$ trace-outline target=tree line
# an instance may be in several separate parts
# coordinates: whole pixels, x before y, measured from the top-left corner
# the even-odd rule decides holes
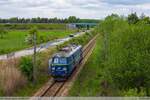
[[[100,44],[101,48],[102,48],[100,52],[101,56],[100,65],[102,73],[101,72],[102,79],[102,83],[107,83],[108,88],[102,85],[102,87],[105,89],[101,92],[105,95],[108,95],[110,90],[111,89],[115,89],[114,95],[125,96],[149,96],[150,94],[150,85],[149,87],[150,81],[150,66],[149,68],[150,62],[150,26],[149,28],[150,22],[150,18],[146,16],[143,13],[139,18],[136,13],[132,13],[127,16],[129,17],[123,17],[116,14],[113,14],[105,18],[100,24],[101,25],[97,27],[97,31],[101,34],[102,38],[102,43]]]
[[[62,19],[60,18],[54,17],[56,18],[39,18],[41,17],[33,18],[21,18],[15,17],[7,19],[4,19],[0,18],[0,23],[98,23],[99,21],[100,20],[92,19],[81,19],[74,16],[70,16],[70,17]]]
[[[132,12],[129,16],[128,14],[128,23],[131,24],[143,23],[144,24],[150,24],[150,17],[145,15],[143,12],[139,18],[136,13],[137,12],[133,13]]]
[[[136,12],[135,12],[130,14],[126,17],[117,15],[118,14],[112,14],[106,17],[106,19],[112,18],[115,19],[119,19],[121,17],[123,19],[127,20],[129,24],[150,24],[150,17],[145,15],[143,12],[139,17]]]

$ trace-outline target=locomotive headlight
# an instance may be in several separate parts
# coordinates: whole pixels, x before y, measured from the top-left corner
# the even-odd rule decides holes
[[[64,71],[68,70],[66,69],[68,68],[63,68]]]
[[[52,67],[52,70],[55,70],[55,67]]]

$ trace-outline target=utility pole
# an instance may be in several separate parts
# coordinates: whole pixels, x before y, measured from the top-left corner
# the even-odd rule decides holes
[[[37,40],[36,32],[34,32],[33,36],[34,48],[33,63],[33,83],[36,83],[36,72],[37,74],[36,65],[36,38]]]

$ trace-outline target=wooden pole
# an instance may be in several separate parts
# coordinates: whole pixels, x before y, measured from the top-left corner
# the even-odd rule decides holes
[[[36,69],[36,34],[35,31],[33,37],[34,45],[34,49],[33,62],[33,83],[36,83],[36,72],[37,74]]]

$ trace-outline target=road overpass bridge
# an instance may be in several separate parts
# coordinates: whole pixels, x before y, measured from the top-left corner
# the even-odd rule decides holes
[[[87,28],[88,29],[97,25],[99,23],[71,23],[67,25],[70,27],[68,28]]]

